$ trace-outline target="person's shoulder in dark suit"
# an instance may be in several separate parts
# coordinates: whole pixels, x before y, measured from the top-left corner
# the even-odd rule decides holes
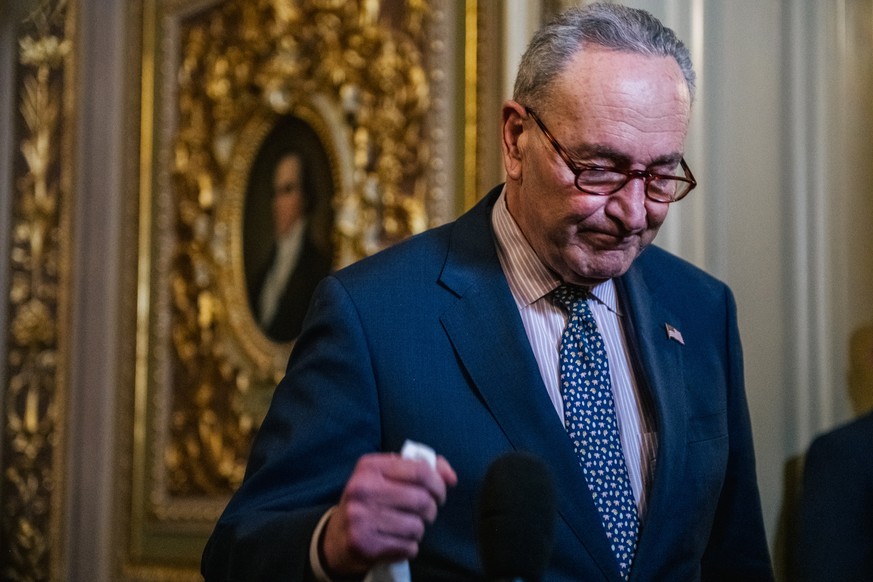
[[[815,438],[806,455],[803,484],[798,513],[798,542],[794,553],[797,563],[794,570],[802,580],[810,581],[841,580],[873,580],[873,411],[856,420]]]

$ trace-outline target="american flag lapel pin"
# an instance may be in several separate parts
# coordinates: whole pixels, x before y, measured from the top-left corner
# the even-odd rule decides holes
[[[668,323],[665,323],[665,327],[668,339],[671,339],[676,341],[682,345],[686,345],[685,344],[683,337],[680,331]]]

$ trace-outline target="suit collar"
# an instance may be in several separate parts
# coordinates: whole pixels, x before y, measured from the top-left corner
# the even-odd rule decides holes
[[[665,325],[682,321],[662,305],[659,296],[666,291],[650,288],[637,262],[616,282],[621,303],[627,311],[626,334],[634,357],[638,377],[652,399],[655,411],[658,436],[658,449],[654,476],[647,500],[647,512],[641,525],[636,558],[641,563],[648,563],[657,556],[647,556],[649,551],[654,551],[661,526],[671,521],[672,501],[675,492],[682,491],[681,477],[684,473],[687,433],[685,382],[683,371],[683,354],[685,346],[667,336]]]

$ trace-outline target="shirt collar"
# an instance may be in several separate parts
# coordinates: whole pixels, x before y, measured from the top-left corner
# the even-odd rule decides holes
[[[296,254],[297,250],[301,247],[307,224],[307,220],[304,216],[296,221],[287,234],[276,241],[277,251],[277,255],[281,257],[286,258],[291,255]]]
[[[519,309],[527,307],[546,296],[563,283],[538,257],[509,211],[506,202],[506,192],[505,187],[495,204],[492,216],[492,224],[495,234],[499,258],[510,288]],[[611,311],[619,315],[614,280],[610,279],[593,287],[589,292],[592,297]]]

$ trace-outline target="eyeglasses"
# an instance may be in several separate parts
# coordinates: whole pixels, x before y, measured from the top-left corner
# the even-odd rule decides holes
[[[633,179],[639,178],[644,181],[646,196],[653,201],[665,203],[675,202],[686,196],[698,184],[686,162],[682,157],[679,163],[685,176],[657,174],[643,170],[633,170],[625,171],[612,167],[605,167],[594,165],[576,166],[568,152],[561,146],[534,111],[526,106],[525,111],[532,117],[552,146],[575,176],[575,185],[578,190],[588,194],[603,196],[611,195],[621,189]]]

